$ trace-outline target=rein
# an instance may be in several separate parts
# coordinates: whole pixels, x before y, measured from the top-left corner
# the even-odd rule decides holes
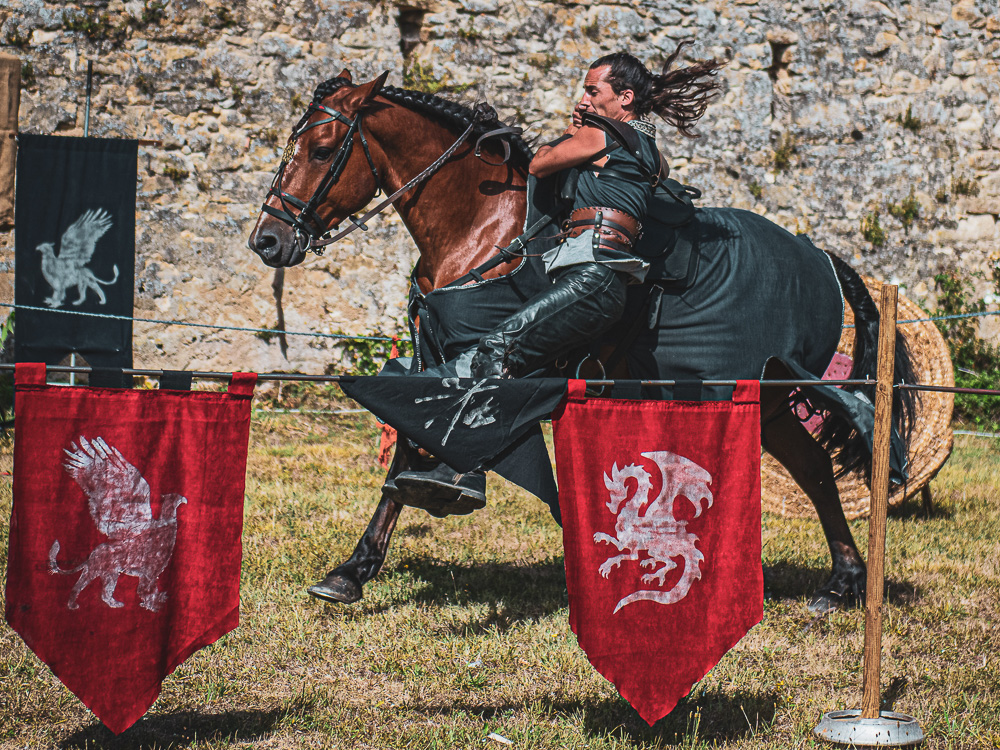
[[[280,165],[262,206],[263,211],[293,227],[296,233],[296,241],[317,255],[322,255],[326,246],[335,242],[359,228],[368,231],[365,222],[382,211],[405,193],[437,172],[469,137],[479,120],[496,114],[488,105],[480,105],[476,110],[471,123],[452,145],[430,165],[360,218],[349,216],[352,225],[331,237],[326,236],[339,227],[339,223],[327,228],[315,211],[340,178],[352,151],[355,132],[359,136],[376,186],[375,196],[385,192],[378,171],[373,162],[362,127],[362,113],[358,112],[352,120],[342,113],[317,102],[311,102],[308,108],[306,119],[315,112],[325,112],[329,117],[306,125],[292,133],[285,148]],[[348,131],[326,174],[307,203],[281,189],[285,168],[292,158],[295,142],[308,129],[339,120],[348,126]],[[521,133],[519,127],[504,127],[486,132],[477,139],[474,155],[481,158],[481,144],[488,138]],[[278,209],[267,206],[267,199],[272,196],[277,197],[283,208]],[[505,155],[501,164],[506,163],[510,155],[509,143],[503,140]],[[292,213],[289,207],[298,209],[298,214]]]

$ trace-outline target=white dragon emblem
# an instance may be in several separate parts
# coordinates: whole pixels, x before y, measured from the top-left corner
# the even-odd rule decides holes
[[[60,241],[59,256],[55,255],[53,243],[41,243],[35,249],[42,254],[42,274],[54,292],[43,301],[50,307],[55,308],[63,304],[67,289],[76,285],[79,297],[72,304],[79,305],[85,301],[88,290],[96,291],[100,304],[106,304],[106,297],[100,285],[108,286],[116,282],[119,274],[118,267],[114,266],[114,277],[109,281],[100,280],[86,265],[93,257],[97,241],[112,227],[111,215],[103,209],[85,211],[65,232]]]
[[[142,608],[155,612],[159,610],[167,599],[166,592],[157,590],[156,582],[171,558],[176,540],[178,507],[188,501],[178,494],[163,495],[159,519],[153,519],[150,500],[150,487],[137,469],[126,461],[120,452],[99,437],[89,441],[81,435],[78,445],[71,443],[72,450],[64,450],[69,459],[63,466],[88,496],[90,513],[99,531],[108,537],[107,541],[97,546],[82,564],[67,570],[59,568],[57,561],[60,545],[58,539],[53,543],[49,555],[49,569],[52,574],[82,573],[73,588],[67,605],[69,609],[78,609],[77,598],[90,583],[99,578],[103,584],[102,599],[108,607],[119,608],[125,605],[113,597],[121,574],[139,578],[137,590]]]
[[[662,475],[662,487],[658,496],[650,503],[649,497],[652,487],[650,475],[643,467],[633,464],[620,469],[614,463],[610,475],[604,474],[605,484],[610,493],[609,510],[616,515],[615,531],[617,538],[602,532],[594,533],[594,542],[611,544],[624,554],[612,556],[599,567],[600,574],[607,579],[612,570],[628,560],[639,560],[642,551],[649,555],[639,562],[640,567],[656,569],[642,576],[642,583],[664,585],[666,575],[678,566],[674,558],[683,559],[684,567],[680,580],[670,589],[641,589],[621,599],[613,612],[641,599],[669,605],[684,598],[695,581],[701,578],[700,564],[705,556],[696,548],[697,536],[686,531],[687,521],[678,521],[674,514],[674,500],[683,496],[694,506],[696,518],[713,503],[713,495],[708,485],[713,480],[708,471],[686,458],[667,451],[658,451],[640,454],[656,463]],[[634,493],[629,498],[626,483],[630,479],[636,482]]]

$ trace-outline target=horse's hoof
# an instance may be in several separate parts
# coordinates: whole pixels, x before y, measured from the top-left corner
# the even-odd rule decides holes
[[[807,605],[810,612],[814,614],[826,614],[837,610],[863,606],[865,597],[864,586],[864,579],[850,583],[840,581],[833,577],[814,594]]]
[[[842,597],[834,592],[830,591],[818,592],[809,600],[807,607],[810,613],[817,615],[827,614],[842,608],[843,606]]]
[[[362,587],[358,582],[333,570],[326,578],[307,588],[307,593],[316,598],[325,602],[350,604],[359,601],[362,597]]]

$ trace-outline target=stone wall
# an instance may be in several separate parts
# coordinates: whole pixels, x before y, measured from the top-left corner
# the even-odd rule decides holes
[[[348,66],[358,82],[389,69],[389,83],[472,100],[486,98],[505,116],[526,126],[529,137],[558,135],[579,93],[579,82],[589,60],[625,46],[654,67],[684,38],[695,39],[690,56],[732,58],[724,73],[724,92],[700,124],[701,139],[687,140],[662,127],[659,139],[677,178],[704,189],[704,204],[749,208],[849,259],[864,273],[902,284],[905,296],[932,306],[934,274],[950,267],[982,272],[1000,245],[1000,22],[996,0],[867,1],[782,3],[766,0],[573,2],[412,0],[404,4],[335,0],[267,0],[59,3],[42,0],[6,0],[0,10],[0,48],[23,59],[20,130],[82,135],[86,60],[93,60],[96,73],[90,124],[91,135],[160,140],[161,146],[141,148],[137,181],[136,316],[238,326],[273,327],[277,319],[271,272],[244,246],[286,137],[316,84]],[[282,305],[288,331],[364,333],[401,331],[408,271],[416,259],[416,249],[391,211],[326,253],[286,272]],[[136,366],[200,369],[292,369],[314,373],[337,366],[339,351],[331,339],[289,336],[286,354],[277,339],[236,332],[136,324]],[[13,234],[0,234],[0,301],[13,300]],[[878,248],[861,233],[866,221],[871,239],[875,212],[886,242]]]

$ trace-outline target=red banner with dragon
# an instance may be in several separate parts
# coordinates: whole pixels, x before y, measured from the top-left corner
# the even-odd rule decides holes
[[[6,619],[44,663],[115,733],[123,732],[147,711],[159,694],[162,680],[191,654],[238,626],[242,519],[251,401],[256,374],[234,373],[228,393],[46,386],[44,365],[16,365],[16,422],[12,513],[6,589]]]
[[[569,396],[553,420],[560,506],[562,514],[571,627],[592,664],[651,725],[664,716],[762,617],[763,586],[761,560],[759,382],[740,381],[731,401],[692,402],[584,399],[582,381],[570,381]]]

